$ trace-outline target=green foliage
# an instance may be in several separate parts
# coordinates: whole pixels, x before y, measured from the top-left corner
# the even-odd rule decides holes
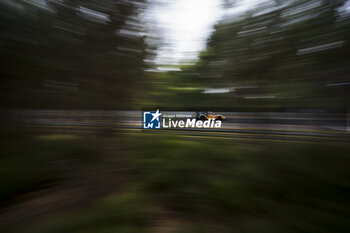
[[[346,179],[350,174],[348,153],[350,148],[346,146],[295,144],[291,143],[281,144],[233,144],[229,142],[202,139],[197,141],[190,141],[181,137],[167,138],[156,136],[150,136],[137,139],[137,152],[135,156],[139,164],[138,189],[149,195],[154,195],[160,203],[175,212],[180,216],[185,216],[186,220],[193,223],[193,231],[188,228],[186,232],[196,232],[196,228],[207,229],[203,232],[215,232],[222,227],[224,232],[346,232],[349,226],[347,219],[347,209],[350,203],[349,197],[350,187]]]
[[[127,194],[116,195],[105,198],[92,205],[92,206],[83,210],[65,215],[52,220],[38,226],[29,228],[23,231],[23,233],[53,233],[68,232],[81,233],[110,232],[131,233],[148,232],[145,230],[149,223],[150,219],[154,218],[155,213],[151,211],[151,203],[143,197],[131,193],[125,193]]]
[[[97,154],[96,150],[77,139],[57,139],[53,140],[49,138],[33,139],[21,139],[13,140],[13,138],[2,138],[0,145],[0,202],[4,203],[8,200],[26,192],[50,186],[55,182],[67,178],[72,170],[78,165],[84,164]]]
[[[40,223],[27,227],[21,231],[25,233],[64,232],[177,232],[181,233],[210,232],[281,232],[285,233],[304,232],[315,232],[324,233],[347,232],[349,228],[348,213],[350,187],[348,182],[349,172],[349,145],[332,145],[281,143],[243,144],[213,139],[190,139],[180,136],[170,136],[165,134],[147,135],[130,136],[125,145],[134,146],[134,150],[129,154],[130,162],[130,176],[126,177],[129,181],[123,189],[84,208],[55,216]],[[164,223],[167,230],[161,230]]]

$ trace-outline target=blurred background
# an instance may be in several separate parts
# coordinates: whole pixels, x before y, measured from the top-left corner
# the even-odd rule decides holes
[[[350,67],[350,1],[344,0],[107,0],[0,0],[0,231],[31,233],[45,232],[192,233],[240,232],[245,233],[348,232],[350,228],[350,137],[349,133]],[[154,111],[158,110],[190,113],[212,111],[227,117],[221,129],[181,130],[141,130],[142,110]]]

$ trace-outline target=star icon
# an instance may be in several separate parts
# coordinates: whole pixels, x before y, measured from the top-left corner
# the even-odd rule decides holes
[[[153,117],[151,121],[152,123],[156,118],[158,122],[159,120],[159,116],[161,116],[161,113],[159,113],[159,109],[156,111],[157,112],[152,114]]]

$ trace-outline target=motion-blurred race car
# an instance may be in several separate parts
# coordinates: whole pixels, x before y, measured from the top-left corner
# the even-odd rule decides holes
[[[196,115],[196,119],[199,120],[206,120],[210,119],[215,120],[226,120],[226,117],[222,115],[213,113],[214,112],[197,112]]]

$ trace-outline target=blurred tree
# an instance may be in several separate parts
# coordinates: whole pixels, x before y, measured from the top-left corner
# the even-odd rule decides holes
[[[224,0],[223,3],[223,4],[225,8],[229,8],[233,7],[237,4],[237,0]]]
[[[312,0],[294,0],[286,2],[279,1],[264,3],[241,18],[234,16],[226,18],[216,25],[215,30],[208,41],[207,49],[200,54],[200,59],[194,67],[188,72],[184,72],[183,76],[190,74],[202,87],[213,88],[228,88],[230,92],[223,94],[202,95],[197,96],[198,105],[210,107],[215,106],[227,107],[248,106],[286,106],[315,107],[332,106],[343,107],[347,105],[350,96],[349,73],[350,62],[347,58],[350,52],[349,41],[350,26],[348,18],[341,16],[340,10],[346,1]]]
[[[146,6],[146,2],[142,0],[58,0],[8,1],[2,0],[0,4],[0,24],[1,30],[0,39],[1,43],[0,52],[1,67],[0,82],[0,103],[2,108],[62,108],[105,109],[125,107],[136,90],[144,80],[145,58],[154,55],[145,42],[147,35],[138,15]]]

